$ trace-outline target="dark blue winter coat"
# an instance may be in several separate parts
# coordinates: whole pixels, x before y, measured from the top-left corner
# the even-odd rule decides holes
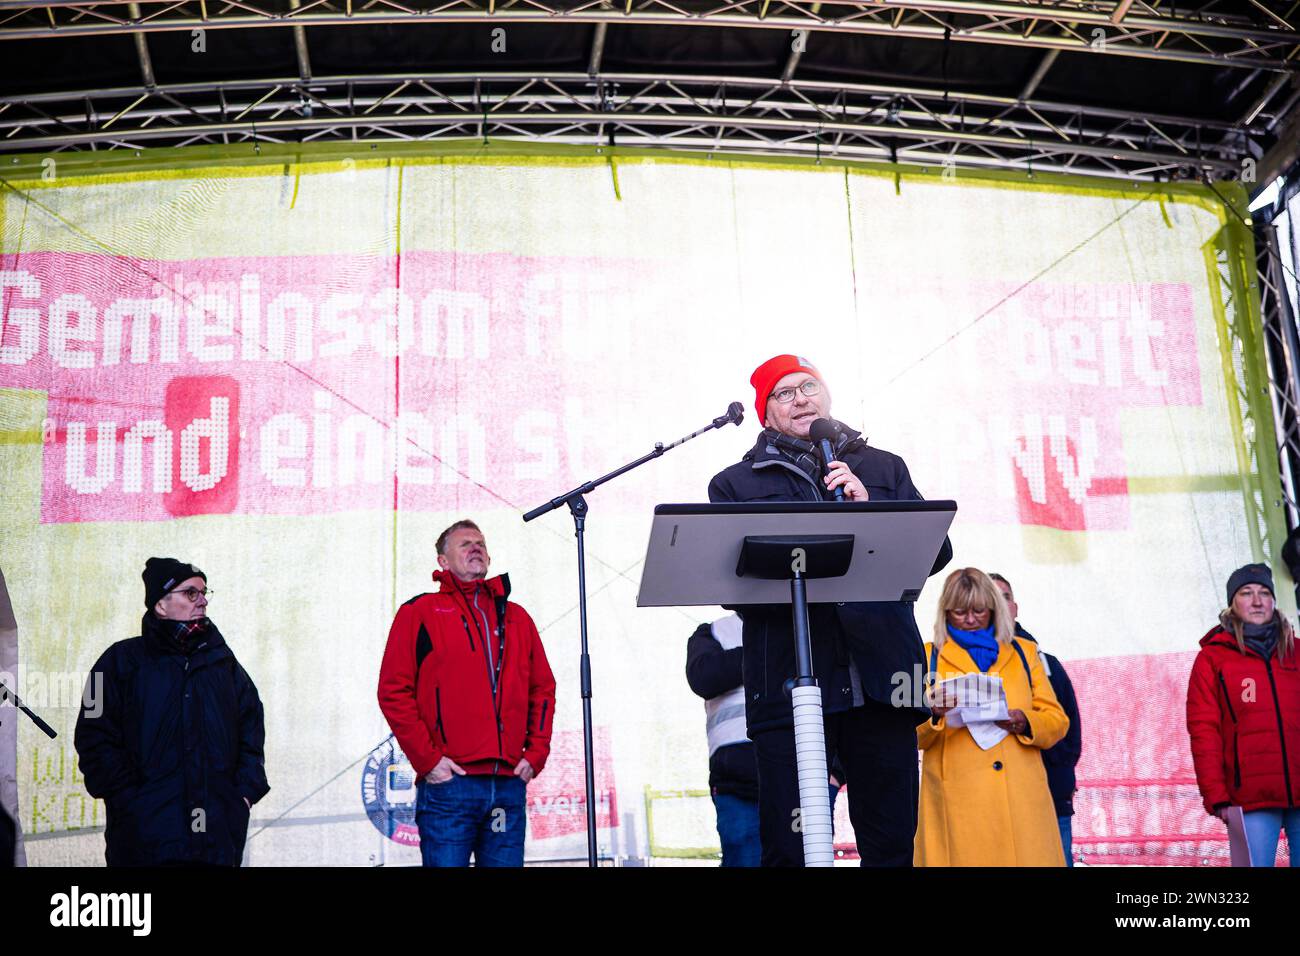
[[[863,697],[890,705],[898,688],[895,675],[919,678],[924,666],[921,638],[915,620],[912,602],[849,602],[842,604],[810,604],[808,609],[814,671],[822,687],[824,709],[831,713],[851,704],[847,665],[850,656],[859,672]],[[737,609],[744,620],[743,663],[749,733],[793,725],[793,710],[784,682],[794,677],[795,665],[792,618],[788,606],[759,606]],[[762,502],[834,500],[821,484],[790,462],[773,443],[774,433],[766,429],[743,459],[714,476],[708,490],[710,502]],[[901,457],[867,445],[858,432],[841,425],[836,456],[860,479],[874,502],[922,500]],[[930,574],[936,573],[952,559],[952,547],[946,539]],[[814,454],[810,443],[791,443]],[[917,711],[918,724],[929,712]]]
[[[249,821],[248,802],[256,802],[269,791],[264,768],[264,713],[255,685],[213,624],[184,644],[173,637],[174,622],[159,621],[150,611],[144,617],[141,636],[114,643],[94,666],[73,739],[88,792],[106,802],[106,859],[109,866],[190,863],[236,866],[241,862]]]
[[[1049,681],[1058,700],[1070,721],[1069,729],[1065,737],[1052,747],[1041,752],[1057,817],[1065,817],[1074,815],[1072,800],[1077,787],[1075,769],[1081,755],[1081,721],[1077,700],[1072,684],[1064,667],[1058,659],[1039,650],[1049,673]],[[1037,644],[1037,640],[1017,623],[1016,634]]]

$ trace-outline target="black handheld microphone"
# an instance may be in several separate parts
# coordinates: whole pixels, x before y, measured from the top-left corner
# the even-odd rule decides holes
[[[824,461],[824,467],[828,468],[831,461],[835,460],[835,456],[832,442],[837,436],[837,430],[832,422],[824,418],[818,418],[810,425],[810,437],[817,445]],[[845,500],[843,486],[837,486],[833,493],[836,501],[841,502]]]

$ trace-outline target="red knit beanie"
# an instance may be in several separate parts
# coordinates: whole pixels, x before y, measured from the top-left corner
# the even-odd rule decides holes
[[[805,372],[820,379],[820,373],[805,357],[789,354],[784,354],[773,357],[762,364],[753,372],[750,380],[756,391],[755,405],[761,427],[766,417],[766,403],[776,383],[785,376],[797,372]]]

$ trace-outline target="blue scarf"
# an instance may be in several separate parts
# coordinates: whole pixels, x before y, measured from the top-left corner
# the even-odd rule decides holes
[[[981,672],[986,672],[998,658],[1000,650],[992,624],[982,630],[966,631],[955,628],[950,623],[947,627],[948,634],[962,647],[968,652]]]

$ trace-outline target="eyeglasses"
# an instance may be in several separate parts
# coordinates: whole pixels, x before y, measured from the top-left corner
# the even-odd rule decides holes
[[[788,404],[795,400],[796,391],[800,392],[807,397],[817,396],[821,390],[821,384],[815,379],[808,379],[796,388],[792,386],[783,388],[769,395],[779,404]]]
[[[196,602],[200,596],[207,598],[213,594],[212,589],[199,589],[192,587],[176,590],[168,593],[183,596],[192,603]]]

